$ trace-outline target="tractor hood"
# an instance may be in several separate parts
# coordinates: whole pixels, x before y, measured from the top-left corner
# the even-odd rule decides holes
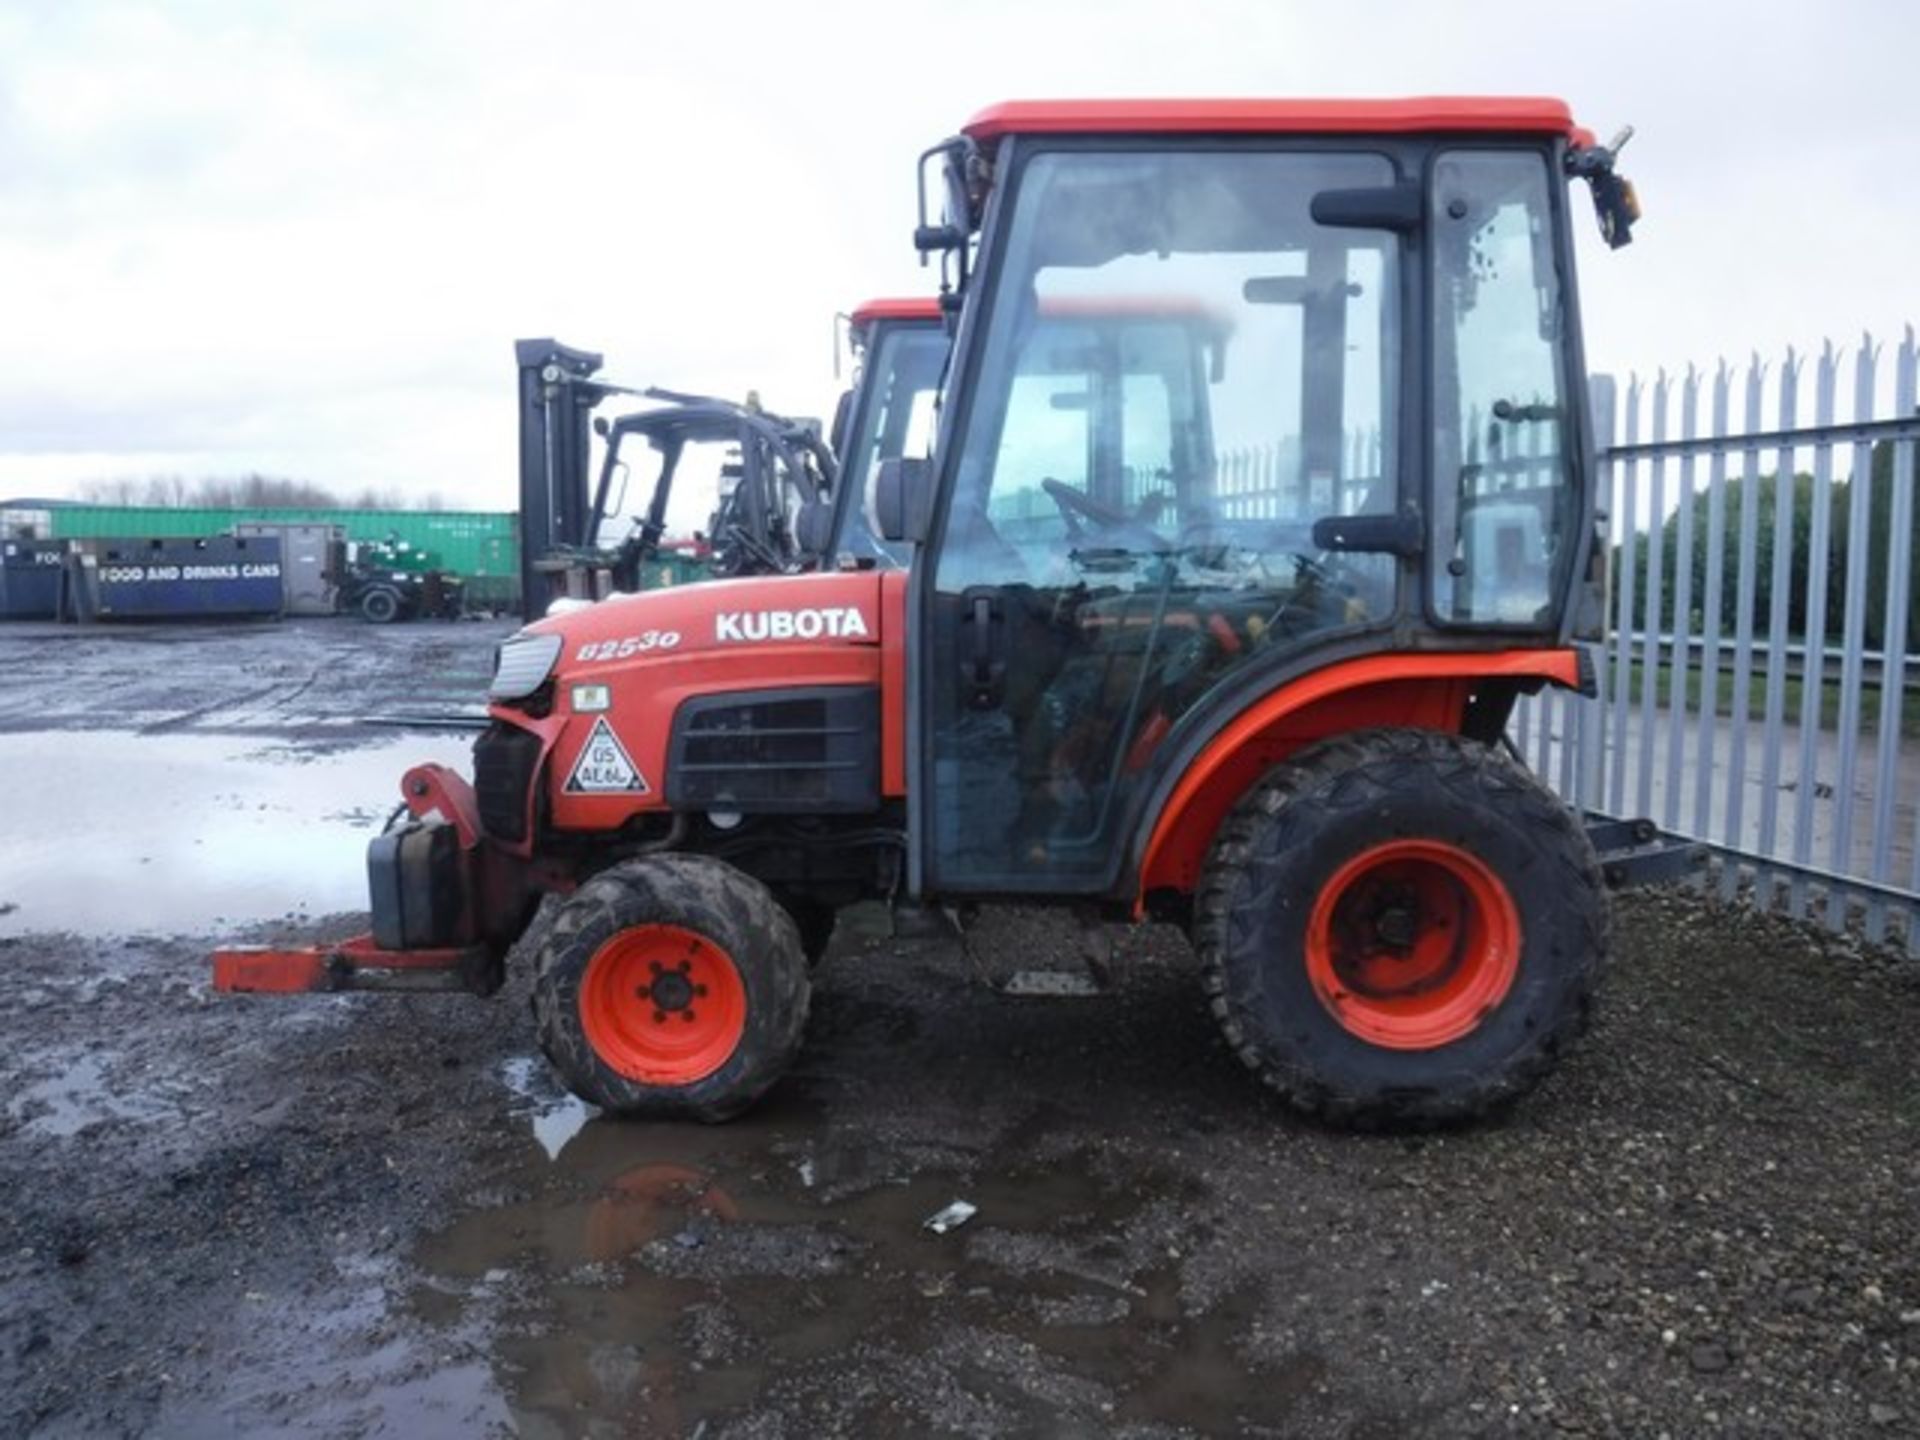
[[[664,659],[693,652],[879,645],[881,631],[878,572],[864,571],[702,582],[613,597],[589,607],[538,621],[521,633],[532,636],[559,636],[562,642],[554,673],[571,677],[589,676],[601,666],[639,659]]]
[[[686,764],[683,721],[740,706],[733,718],[750,722],[756,705],[832,698],[877,718],[884,665],[882,575],[869,571],[699,582],[620,597],[542,620],[501,644],[490,694],[495,727],[476,749],[476,783],[498,813],[488,832],[513,839],[531,834],[534,787],[546,787],[545,823],[562,832],[619,830],[641,812],[662,809],[754,811],[756,775],[791,803],[795,770],[785,757],[771,768],[748,759],[718,767]],[[876,734],[856,747],[865,763],[859,774],[877,786],[880,745]],[[904,591],[896,579],[886,591],[896,627]],[[801,742],[788,734],[783,757]],[[830,780],[844,789],[844,776],[832,769]]]

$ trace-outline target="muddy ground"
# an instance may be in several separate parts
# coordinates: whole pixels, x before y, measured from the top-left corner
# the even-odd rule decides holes
[[[205,989],[208,939],[258,927],[311,935],[352,926],[310,871],[346,865],[390,803],[388,736],[355,716],[471,706],[498,627],[309,625],[213,631],[0,632],[0,797],[0,874],[0,1435],[1042,1435],[1907,1434],[1920,1430],[1920,979],[1905,963],[1675,894],[1621,903],[1614,966],[1596,1030],[1557,1075],[1502,1123],[1422,1139],[1336,1136],[1290,1117],[1248,1080],[1216,1036],[1177,936],[1126,935],[1107,992],[1020,998],[994,988],[1016,969],[1077,969],[1071,934],[1049,915],[990,911],[967,943],[888,940],[876,915],[851,914],[819,973],[807,1045],[796,1072],[750,1117],[718,1129],[612,1124],[555,1091],[533,1049],[522,980],[493,1002],[433,997],[224,998]],[[980,1207],[968,1225],[936,1238],[919,1222],[956,1197]],[[26,868],[47,847],[73,862]]]

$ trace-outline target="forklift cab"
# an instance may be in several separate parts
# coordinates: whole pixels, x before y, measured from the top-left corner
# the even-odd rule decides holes
[[[1558,101],[1520,101],[1047,103],[996,106],[928,155],[941,168],[947,214],[917,233],[961,290],[964,303],[931,466],[897,465],[881,482],[887,539],[917,541],[909,619],[921,660],[909,765],[920,794],[914,887],[932,892],[1114,891],[1143,865],[1142,827],[1204,744],[1251,701],[1341,663],[1383,656],[1563,650],[1599,617],[1599,570],[1564,175],[1586,166],[1620,188]],[[1432,695],[1389,686],[1359,701],[1349,724],[1407,724]],[[1210,316],[1212,356],[1183,367],[1173,326],[1136,323],[1184,307]],[[1470,684],[1486,739],[1497,737],[1518,686]],[[1137,322],[1093,337],[1067,319],[1095,300]],[[1623,244],[1632,215],[1618,210],[1613,241]]]
[[[599,427],[606,444],[593,506],[594,533],[624,512],[628,475],[637,464],[653,466],[653,481],[645,508],[632,517],[630,533],[620,542],[613,571],[615,589],[629,592],[641,588],[641,569],[659,554],[672,496],[691,450],[719,448],[716,500],[702,533],[710,573],[717,576],[792,573],[818,560],[824,539],[819,522],[832,498],[834,465],[814,422],[772,415],[756,406],[656,390],[646,394],[669,404],[627,415]]]

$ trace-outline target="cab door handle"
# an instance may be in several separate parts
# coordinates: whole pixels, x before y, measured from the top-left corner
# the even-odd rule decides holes
[[[1004,643],[1004,607],[996,591],[976,588],[962,595],[963,638],[959,649],[963,698],[969,708],[980,710],[995,708],[1001,702],[1005,676]]]

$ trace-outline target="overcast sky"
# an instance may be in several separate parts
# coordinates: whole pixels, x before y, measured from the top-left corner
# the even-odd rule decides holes
[[[0,494],[65,494],[90,477],[280,472],[351,490],[372,484],[489,508],[514,501],[512,339],[545,334],[607,353],[614,376],[736,395],[756,386],[772,407],[817,414],[831,407],[831,315],[865,295],[930,288],[911,251],[915,156],[986,103],[1016,95],[1560,93],[1603,138],[1628,121],[1639,129],[1625,163],[1649,210],[1635,246],[1609,255],[1582,218],[1582,279],[1594,368],[1671,364],[1896,329],[1920,315],[1920,183],[1913,178],[1920,7],[1909,0],[1703,5],[1618,0],[1592,5],[1183,0],[928,4],[497,4],[428,0],[130,3],[0,0]]]

